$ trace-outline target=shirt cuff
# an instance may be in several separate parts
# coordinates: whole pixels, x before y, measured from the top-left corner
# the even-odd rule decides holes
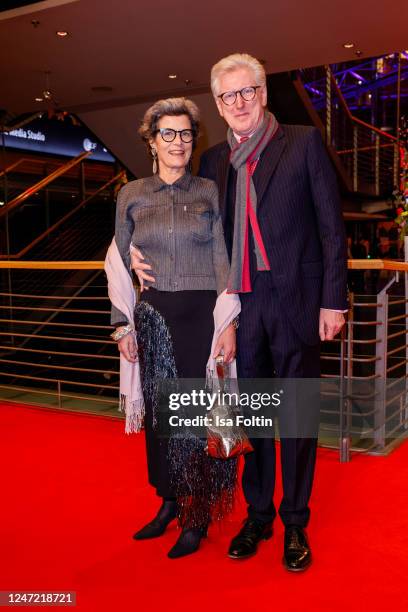
[[[321,310],[325,310],[333,312],[341,313],[343,314],[347,313],[349,309],[341,310],[337,309],[321,308]]]

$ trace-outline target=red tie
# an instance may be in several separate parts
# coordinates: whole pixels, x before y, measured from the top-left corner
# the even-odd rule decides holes
[[[249,138],[248,136],[242,136],[244,137],[240,137],[239,140],[239,144],[240,144],[250,139]]]

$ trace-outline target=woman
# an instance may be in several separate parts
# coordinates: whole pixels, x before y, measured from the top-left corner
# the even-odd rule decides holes
[[[204,450],[204,442],[196,438],[167,440],[157,435],[157,395],[154,380],[166,378],[204,378],[210,351],[213,357],[222,353],[227,364],[235,358],[235,334],[234,319],[239,311],[239,298],[234,295],[226,295],[229,266],[219,213],[217,187],[212,181],[192,176],[189,169],[199,130],[199,113],[194,103],[181,97],[159,101],[147,110],[139,131],[153,160],[153,176],[128,183],[120,192],[117,204],[115,239],[106,260],[112,261],[112,250],[115,242],[127,272],[130,268],[130,244],[143,250],[146,262],[155,270],[155,282],[145,282],[141,300],[135,310],[136,346],[131,307],[128,300],[124,305],[120,287],[114,292],[119,272],[113,265],[107,265],[110,295],[113,306],[111,321],[117,328],[113,336],[117,341],[124,367],[137,363],[139,357],[145,409],[144,420],[149,480],[163,501],[155,518],[133,536],[138,540],[157,537],[163,534],[168,524],[177,517],[182,527],[181,535],[167,556],[174,558],[195,552],[206,532],[211,517],[222,515],[222,506],[226,499],[230,501],[236,470],[235,460],[226,461],[208,458]],[[122,373],[121,369],[121,388],[122,400],[127,411],[127,431],[139,430],[142,418],[140,405],[134,398],[129,402],[126,393],[122,394]],[[218,309],[227,304],[226,316],[214,335],[213,311],[216,305]],[[129,282],[127,273],[122,286]]]

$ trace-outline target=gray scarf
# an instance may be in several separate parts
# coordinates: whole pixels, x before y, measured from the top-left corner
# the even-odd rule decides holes
[[[265,110],[264,119],[252,136],[243,142],[237,143],[232,130],[228,128],[227,140],[231,149],[230,162],[237,172],[233,244],[230,275],[228,283],[228,292],[251,292],[249,265],[249,222],[251,225],[254,238],[257,266],[257,270],[270,270],[268,259],[257,219],[257,197],[252,177],[254,171],[261,154],[274,136],[278,128],[278,123],[274,115]]]

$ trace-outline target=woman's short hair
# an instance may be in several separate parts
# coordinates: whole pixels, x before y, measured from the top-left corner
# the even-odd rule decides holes
[[[265,71],[261,63],[254,57],[245,53],[235,53],[222,59],[212,67],[211,74],[211,89],[214,97],[220,96],[219,83],[220,77],[224,74],[240,68],[246,68],[252,70],[255,80],[255,85],[266,85],[266,76]]]
[[[165,116],[177,116],[186,115],[189,117],[193,134],[193,150],[195,149],[199,133],[200,121],[200,113],[196,104],[190,100],[183,97],[179,98],[171,98],[159,100],[152,105],[145,113],[143,120],[139,129],[139,133],[146,144],[149,152],[151,154],[150,140],[154,137],[158,129],[158,123],[161,118]]]

